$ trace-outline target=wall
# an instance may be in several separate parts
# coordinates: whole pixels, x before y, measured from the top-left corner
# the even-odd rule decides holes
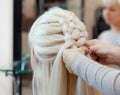
[[[101,0],[85,0],[85,12],[84,10],[85,15],[84,20],[85,18],[85,23],[87,30],[89,34],[89,38],[92,38],[93,33],[92,35],[93,31],[93,26],[95,23],[94,24],[95,20],[95,12],[96,8],[100,6],[101,4]]]
[[[0,70],[1,68],[4,69],[10,69],[12,68],[12,64],[11,64],[13,60],[13,0],[0,0],[0,34],[1,32],[0,37]],[[3,95],[12,95],[12,77],[10,76],[7,77],[6,78],[5,73],[0,72],[0,94]]]
[[[68,10],[73,11],[76,15],[77,16],[80,18],[81,18],[81,0],[67,0],[68,6]]]

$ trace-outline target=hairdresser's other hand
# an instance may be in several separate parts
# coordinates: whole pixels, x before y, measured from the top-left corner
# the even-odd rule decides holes
[[[118,53],[117,52],[117,48],[116,50],[117,47],[104,43],[101,41],[94,39],[96,40],[91,40],[86,43],[87,47],[88,46],[90,50],[90,52],[89,52],[93,60],[97,61],[102,64],[106,65],[115,64],[116,63],[117,65],[114,54]]]
[[[76,56],[81,53],[81,54],[85,54],[83,55],[87,54],[88,50],[88,48],[86,47],[82,47],[80,48],[72,49],[68,49],[64,50],[63,55],[63,62],[64,62],[67,69],[70,73],[72,73],[71,66],[72,63]]]

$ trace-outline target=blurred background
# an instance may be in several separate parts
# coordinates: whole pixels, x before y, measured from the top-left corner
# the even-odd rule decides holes
[[[31,26],[36,19],[36,18],[42,14],[49,8],[54,6],[58,6],[65,9],[73,11],[85,24],[88,32],[89,34],[89,39],[95,38],[104,30],[109,29],[109,27],[104,21],[102,15],[101,0],[0,0],[0,13],[1,11],[0,20],[0,33],[1,31],[0,39],[0,81],[0,95],[32,95],[32,72],[30,64],[30,52],[28,42],[28,34]]]

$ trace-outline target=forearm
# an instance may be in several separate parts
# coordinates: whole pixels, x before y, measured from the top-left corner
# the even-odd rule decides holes
[[[118,71],[112,68],[104,66],[104,65],[99,64],[94,61],[93,61],[90,59],[82,55],[78,55],[73,62],[71,66],[72,66],[72,69],[73,71],[76,75],[81,77],[89,83],[89,84],[97,89],[105,95],[119,95],[120,93],[120,74],[119,76],[120,71]]]

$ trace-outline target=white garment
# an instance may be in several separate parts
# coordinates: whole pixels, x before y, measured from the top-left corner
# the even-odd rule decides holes
[[[99,64],[96,62],[88,58],[83,55],[79,54],[81,55],[78,55],[75,59],[72,64],[72,69],[75,74],[80,77],[87,81],[91,86],[96,88],[97,89],[102,93],[105,95],[120,95],[120,70],[117,70],[113,68],[109,67]]]
[[[109,44],[116,45],[114,46],[119,46],[120,48],[120,33],[119,33],[116,31],[110,30],[106,30],[108,31],[104,31],[99,35],[98,39]]]

